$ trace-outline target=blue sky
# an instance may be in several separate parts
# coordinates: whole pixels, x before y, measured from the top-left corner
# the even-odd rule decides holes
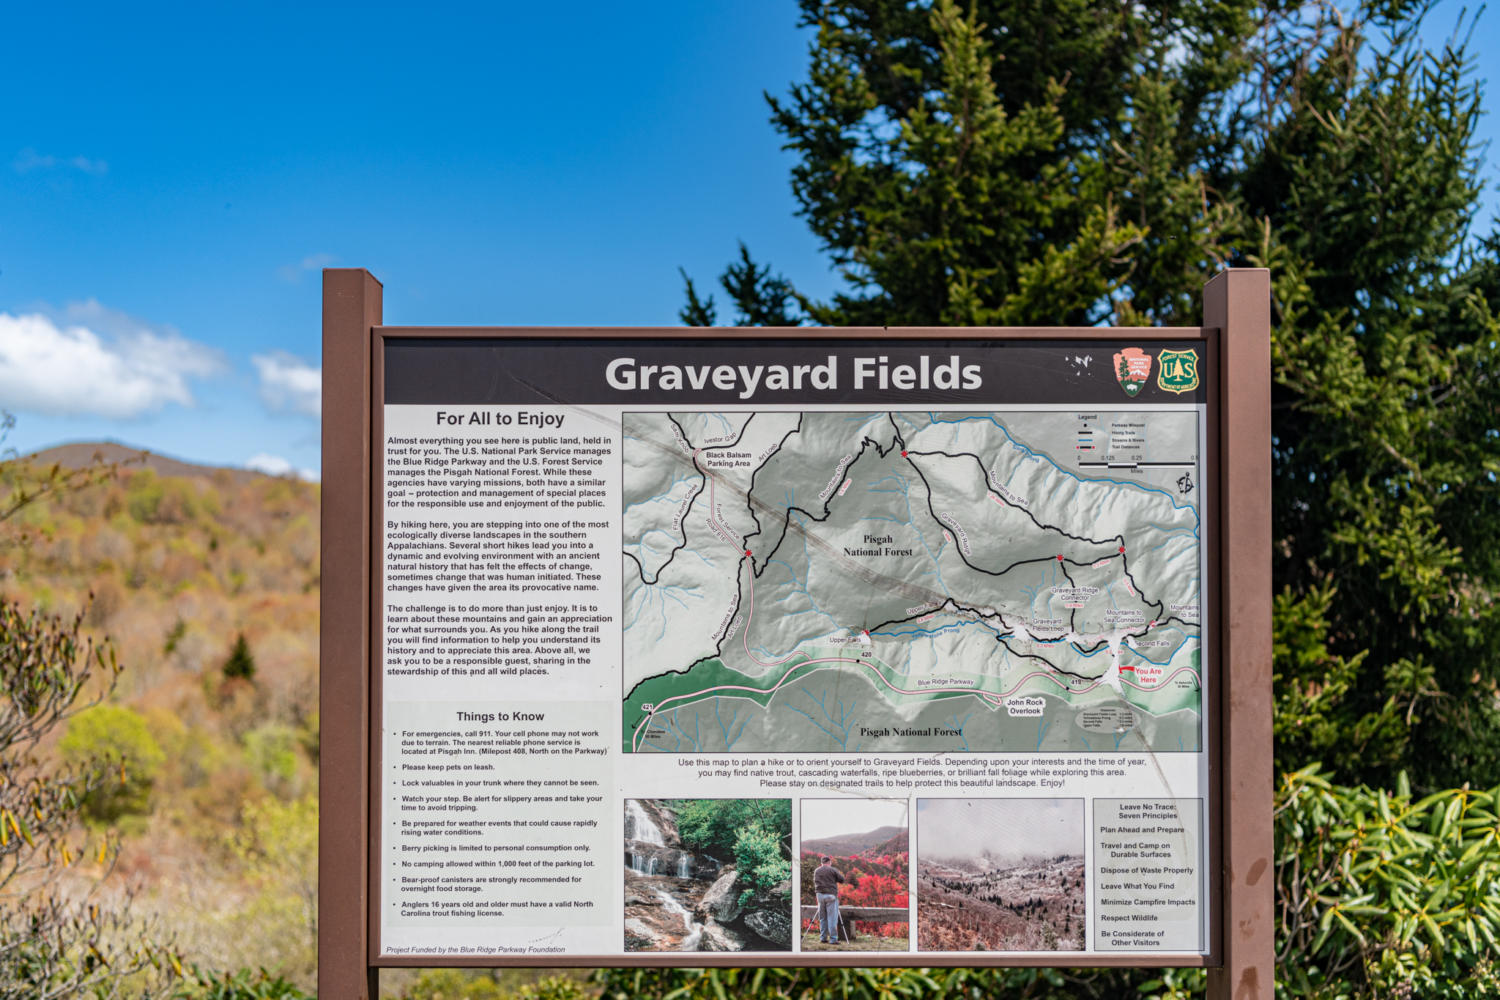
[[[13,346],[0,355],[0,405],[18,417],[8,443],[23,452],[66,441],[111,439],[199,462],[317,471],[321,266],[368,266],[385,284],[385,321],[395,324],[672,325],[682,300],[678,266],[709,285],[742,240],[817,298],[837,287],[812,238],[793,214],[786,155],[768,122],[762,91],[780,94],[805,72],[807,33],[797,30],[794,0],[657,3],[498,4],[423,8],[252,4],[187,7],[19,4],[6,11],[7,54],[0,72],[9,101],[0,126],[0,334]],[[1460,5],[1444,2],[1430,20],[1435,38],[1450,32]],[[1477,53],[1500,52],[1493,13],[1476,36]]]

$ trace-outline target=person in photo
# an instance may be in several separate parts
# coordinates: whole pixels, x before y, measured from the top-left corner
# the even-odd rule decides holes
[[[819,923],[820,943],[838,943],[838,885],[847,881],[844,875],[832,865],[830,856],[822,856],[820,866],[814,870],[814,886]]]

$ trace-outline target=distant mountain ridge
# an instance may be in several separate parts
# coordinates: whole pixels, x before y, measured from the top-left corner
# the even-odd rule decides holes
[[[968,874],[978,874],[1047,865],[1078,857],[1065,852],[1054,854],[1041,854],[1031,853],[998,858],[985,852],[963,855],[927,854],[924,849],[925,863]]]
[[[59,445],[22,457],[38,465],[57,464],[69,469],[86,468],[97,461],[105,465],[116,464],[153,469],[158,475],[180,477],[211,477],[228,475],[236,485],[241,485],[266,474],[249,469],[225,466],[213,466],[197,464],[114,442],[78,442]]]
[[[844,834],[825,838],[802,840],[802,851],[834,856],[847,857],[861,854],[873,857],[882,855],[899,853],[907,850],[907,831],[905,827],[895,826],[883,826],[874,830],[862,833]]]

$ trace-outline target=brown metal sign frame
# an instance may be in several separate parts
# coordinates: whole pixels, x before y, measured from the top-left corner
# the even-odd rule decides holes
[[[382,433],[383,346],[386,338],[714,338],[755,340],[804,336],[848,340],[919,339],[1087,342],[1108,339],[1201,341],[1209,363],[1207,474],[1216,476],[1216,506],[1204,512],[1210,573],[1204,582],[1205,610],[1218,625],[1205,636],[1218,666],[1216,695],[1206,707],[1209,915],[1208,954],[1093,954],[1062,959],[1072,966],[1207,967],[1210,998],[1249,1000],[1274,993],[1273,782],[1271,739],[1270,300],[1268,271],[1233,269],[1214,276],[1204,288],[1204,326],[1183,328],[851,328],[838,329],[404,328],[382,326],[382,285],[363,268],[324,271],[323,344],[320,855],[318,995],[331,998],[376,998],[381,967],[544,965],[691,966],[1051,966],[1060,956],[1041,953],[987,960],[966,952],[719,954],[640,953],[614,956],[381,957],[378,953],[381,672],[378,661],[382,608],[379,582],[381,469],[376,452]]]

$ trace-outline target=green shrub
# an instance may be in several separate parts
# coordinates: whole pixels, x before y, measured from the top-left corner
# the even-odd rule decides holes
[[[402,1000],[503,1000],[504,994],[495,980],[486,974],[453,969],[434,969],[425,971],[402,994]]]
[[[276,794],[284,797],[296,791],[299,750],[298,734],[286,724],[271,722],[247,732],[243,738],[244,751],[247,762],[266,788]]]
[[[175,652],[187,631],[187,623],[179,616],[166,636],[163,647],[163,655],[168,656]]]
[[[514,983],[518,970],[495,973],[472,970],[448,969],[432,969],[424,971],[400,993],[401,1000],[516,1000],[586,1000],[594,994],[578,978],[562,975],[547,975],[533,983],[524,983],[512,991],[503,984]]]
[[[667,801],[676,812],[679,834],[683,844],[696,851],[720,858],[733,855],[740,831],[753,825],[778,833],[789,841],[791,829],[790,799],[689,799]]]
[[[68,722],[66,732],[58,744],[64,760],[73,765],[84,767],[106,765],[110,772],[103,781],[88,793],[83,806],[86,816],[104,822],[111,822],[128,815],[147,815],[150,811],[150,794],[165,760],[165,755],[140,714],[127,707],[115,705],[98,705],[78,714]]]
[[[603,986],[601,1000],[633,1000],[640,997],[671,997],[675,1000],[715,1000],[731,996],[738,1000],[889,1000],[925,998],[948,1000],[986,1000],[1004,997],[1025,997],[1029,1000],[1073,1000],[1102,995],[1082,986],[1096,977],[1086,973],[1083,980],[1055,969],[1005,969],[857,968],[823,969],[768,968],[764,969],[612,969],[598,971],[594,981]],[[1106,993],[1111,999],[1132,996],[1148,999],[1131,988]],[[1109,969],[1105,973],[1123,981],[1124,977]]]
[[[1292,996],[1316,996],[1340,994],[1351,982],[1378,996],[1412,995],[1427,998],[1500,997],[1500,977],[1494,961],[1500,950],[1500,786],[1486,791],[1451,788],[1414,801],[1405,774],[1399,776],[1395,792],[1330,784],[1313,765],[1280,776],[1276,817],[1279,980]]]
[[[126,510],[133,521],[140,523],[154,523],[157,519],[158,513],[165,493],[163,485],[152,468],[143,468],[131,475],[126,488]]]
[[[132,474],[126,487],[125,509],[133,521],[142,524],[180,525],[192,522],[198,515],[202,506],[197,486],[181,477],[159,477],[151,468],[143,468]]]
[[[317,1000],[311,995],[304,992],[280,976],[273,976],[264,969],[254,971],[243,969],[233,973],[203,970],[195,966],[188,970],[171,995],[173,1000]]]
[[[779,836],[757,823],[742,829],[735,841],[734,852],[740,882],[746,886],[740,894],[740,902],[743,906],[758,892],[771,889],[790,878],[791,869],[790,862],[781,855]]]
[[[585,1000],[591,995],[578,980],[564,976],[548,976],[533,984],[523,985],[516,993],[518,1000]]]

